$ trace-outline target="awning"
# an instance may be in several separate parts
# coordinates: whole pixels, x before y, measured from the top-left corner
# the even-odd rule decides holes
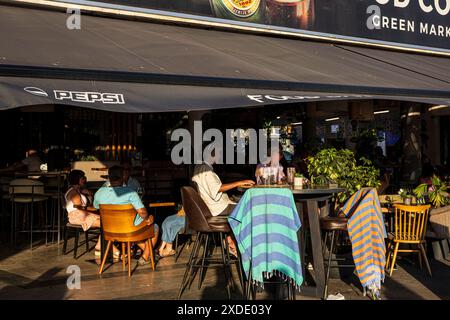
[[[255,35],[124,20],[81,14],[81,30],[69,30],[65,24],[69,15],[64,12],[0,5],[0,27],[2,38],[0,45],[0,110],[39,104],[65,104],[121,112],[160,112],[255,106],[268,104],[326,100],[359,99],[388,99],[420,102],[434,104],[450,104],[450,59],[445,58],[393,52]]]

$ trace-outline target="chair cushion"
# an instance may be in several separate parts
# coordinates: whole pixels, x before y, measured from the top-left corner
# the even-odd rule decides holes
[[[338,230],[347,230],[347,228],[348,218],[338,217],[329,217],[329,216],[320,219],[321,228],[325,230],[331,230],[329,231]]]
[[[230,232],[231,229],[230,228],[228,222],[227,217],[218,216],[214,217],[215,216],[211,217],[207,217],[207,221],[210,227],[212,233],[213,232]]]

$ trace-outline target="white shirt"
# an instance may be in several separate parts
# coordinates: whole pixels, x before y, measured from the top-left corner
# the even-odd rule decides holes
[[[222,185],[220,178],[214,172],[212,167],[209,164],[205,163],[195,167],[194,172],[192,179],[197,185],[199,194],[206,204],[211,212],[212,216],[216,216],[223,212],[227,206],[234,203],[229,199],[227,194],[219,191]]]
[[[80,209],[75,208],[73,203],[71,199],[68,198],[69,193],[75,189],[72,187],[66,192],[65,197],[66,207],[67,213],[68,213],[75,211]],[[82,206],[86,206],[88,202],[86,195],[82,194],[82,193],[78,191],[76,192],[80,195],[81,201]]]

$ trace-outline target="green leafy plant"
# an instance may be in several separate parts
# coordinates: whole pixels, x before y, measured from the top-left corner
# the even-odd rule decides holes
[[[401,188],[398,192],[398,193],[401,197],[402,199],[407,198],[411,198],[413,195],[409,192],[406,190]]]
[[[300,173],[295,173],[295,175],[294,176],[298,178],[304,178],[304,175]]]
[[[342,205],[348,198],[348,197],[363,187],[377,187],[380,185],[379,178],[379,170],[372,165],[371,161],[361,157],[359,165],[353,152],[347,149],[338,150],[334,148],[320,150],[315,156],[308,158],[308,169],[310,176],[311,183],[317,185],[339,184],[339,186],[344,187],[347,191],[338,195],[338,200]]]
[[[427,198],[433,206],[437,208],[450,204],[449,195],[447,191],[448,185],[437,176],[433,176],[431,180],[432,183],[430,187],[428,184],[422,184],[415,188],[414,191],[419,203],[425,203]]]

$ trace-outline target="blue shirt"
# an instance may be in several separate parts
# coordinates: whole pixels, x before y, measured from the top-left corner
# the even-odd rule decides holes
[[[126,204],[130,204],[137,210],[141,209],[145,207],[142,202],[138,194],[134,190],[129,187],[125,187],[102,187],[95,193],[94,197],[93,206],[97,209],[99,209],[101,204],[119,204],[117,205]],[[139,225],[143,220],[141,216],[137,213],[134,223],[135,225]]]

